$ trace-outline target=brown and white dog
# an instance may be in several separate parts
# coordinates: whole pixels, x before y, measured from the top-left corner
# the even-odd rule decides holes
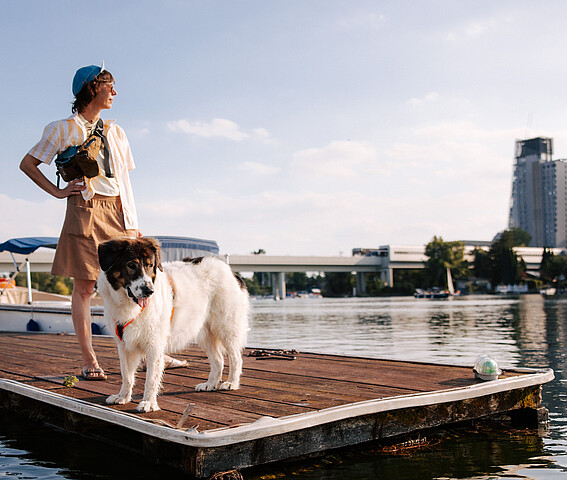
[[[239,388],[242,365],[242,351],[245,346],[250,306],[248,293],[241,279],[233,274],[229,266],[213,257],[161,263],[159,243],[151,238],[121,238],[108,241],[99,245],[98,252],[101,271],[98,282],[98,290],[105,302],[105,319],[109,330],[113,332],[118,348],[122,378],[121,392],[106,399],[107,404],[124,404],[130,401],[137,368],[142,358],[146,359],[146,380],[143,398],[136,410],[143,412],[159,410],[157,399],[163,373],[165,353],[177,352],[196,342],[205,350],[211,366],[207,382],[196,385],[196,391],[230,390]],[[227,380],[222,382],[225,352],[228,356],[230,367]]]

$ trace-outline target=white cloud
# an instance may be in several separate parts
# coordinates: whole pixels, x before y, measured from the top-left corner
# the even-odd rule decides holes
[[[141,202],[139,207],[144,223],[152,225],[152,232],[191,236],[214,239],[218,242],[222,253],[248,253],[259,248],[265,249],[268,254],[313,255],[337,255],[340,250],[348,254],[352,248],[374,246],[386,243],[425,244],[435,235],[440,235],[447,240],[468,239],[488,239],[505,227],[506,203],[498,202],[497,195],[465,191],[455,192],[442,188],[443,181],[427,184],[425,188],[414,188],[410,185],[403,193],[392,195],[378,188],[370,192],[352,190],[319,192],[311,190],[302,191],[270,190],[238,195],[212,190],[190,192],[189,197],[157,202]]]
[[[406,103],[413,106],[419,106],[425,104],[432,103],[438,100],[440,95],[436,92],[431,92],[426,95],[422,98],[416,98],[414,97],[408,100]]]
[[[170,131],[188,134],[206,138],[219,137],[239,142],[246,139],[252,139],[262,143],[276,145],[277,143],[271,136],[268,130],[262,127],[255,128],[249,133],[242,130],[237,123],[227,119],[216,118],[209,122],[200,121],[190,122],[186,119],[168,122],[167,126]]]
[[[495,130],[483,129],[470,122],[461,122],[442,122],[437,124],[425,125],[413,130],[408,142],[394,144],[386,148],[384,152],[387,158],[391,160],[388,164],[394,169],[411,168],[416,172],[421,168],[425,172],[429,170],[429,174],[446,175],[452,171],[456,177],[466,178],[468,182],[474,182],[481,177],[488,177],[501,181],[510,174],[512,163],[512,157],[505,155],[513,150],[514,130]]]
[[[260,127],[253,129],[253,137],[261,142],[266,144],[277,145],[278,143],[277,141],[273,139],[267,129]]]
[[[517,135],[517,129],[488,129],[480,127],[473,122],[462,120],[463,121],[443,122],[433,123],[424,125],[415,129],[414,132],[417,136],[423,139],[434,139],[438,140],[447,139],[458,142],[469,142],[471,141],[487,143],[507,139],[508,142],[513,142]]]
[[[140,127],[138,128],[128,128],[128,137],[133,139],[135,138],[137,139],[141,138],[146,137],[150,134],[150,129],[147,127]]]
[[[476,19],[468,22],[455,28],[448,33],[446,39],[452,42],[455,41],[470,39],[477,39],[490,32],[495,31],[500,31],[504,25],[513,22],[509,17],[503,18],[493,17],[495,18]]]
[[[0,203],[2,206],[2,214],[0,217],[0,230],[5,237],[1,238],[0,242],[13,238],[32,236],[58,236],[63,223],[65,211],[66,202],[62,200],[51,199],[51,198],[39,203],[20,199],[11,198],[3,194],[0,194]]]
[[[239,170],[246,173],[250,175],[261,176],[267,176],[279,174],[281,172],[281,168],[279,167],[263,164],[261,163],[247,161],[238,166]]]
[[[347,28],[356,29],[367,27],[374,28],[379,28],[385,23],[386,19],[385,15],[376,13],[358,13],[343,19],[338,23],[342,26]]]
[[[217,137],[223,137],[235,141],[240,141],[249,137],[249,135],[241,130],[237,124],[231,120],[219,118],[215,118],[209,123],[198,121],[192,123],[185,119],[177,120],[179,121],[168,122],[167,126],[172,131],[195,135],[206,138]]]
[[[405,199],[412,199],[418,207],[417,212],[443,212],[435,218],[426,221],[437,227],[430,234],[436,231],[445,237],[453,238],[488,239],[506,226],[512,173],[513,131],[484,129],[470,122],[446,122],[422,127],[411,132],[406,142],[399,142],[391,145],[384,150],[385,163],[390,171],[391,184],[396,187],[389,189]],[[422,220],[419,214],[412,218],[412,223],[417,222],[415,229]],[[454,209],[461,209],[463,214],[460,220]],[[488,226],[494,229],[491,233]],[[476,230],[471,228],[474,223]]]
[[[324,147],[318,148],[311,148],[299,151],[293,155],[292,167],[306,173],[337,177],[353,177],[358,175],[360,168],[365,168],[366,165],[377,162],[377,153],[374,147],[368,143],[352,141],[333,141]]]

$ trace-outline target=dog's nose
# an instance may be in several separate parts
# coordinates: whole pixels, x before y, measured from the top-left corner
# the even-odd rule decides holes
[[[153,294],[154,292],[153,288],[151,286],[145,285],[141,287],[141,291],[143,295],[147,297]]]

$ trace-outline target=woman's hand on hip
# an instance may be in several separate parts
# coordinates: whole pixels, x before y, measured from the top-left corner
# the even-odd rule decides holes
[[[39,167],[42,163],[41,161],[30,155],[27,153],[20,163],[20,169],[36,184],[43,190],[56,198],[60,199],[81,193],[86,187],[82,178],[81,179],[71,180],[65,188],[61,189],[55,185],[40,171]]]
[[[87,188],[83,179],[76,179],[69,182],[65,188],[59,190],[59,194],[60,194],[59,198],[65,198],[70,196],[79,194]]]

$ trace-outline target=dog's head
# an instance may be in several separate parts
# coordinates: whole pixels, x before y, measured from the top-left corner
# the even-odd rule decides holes
[[[129,297],[142,308],[148,304],[148,298],[154,293],[154,283],[158,269],[162,270],[160,249],[159,242],[151,238],[120,238],[107,241],[98,246],[99,263],[109,283],[114,290],[125,289]]]

